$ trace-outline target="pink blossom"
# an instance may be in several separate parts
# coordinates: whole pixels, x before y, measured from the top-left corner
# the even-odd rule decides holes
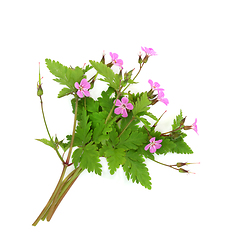
[[[147,56],[154,56],[158,54],[151,48],[143,47],[142,47],[140,48],[145,52]]]
[[[193,123],[191,127],[199,136],[198,132],[197,125],[196,126],[197,120],[197,118],[196,118],[194,123]]]
[[[76,89],[78,89],[77,94],[80,98],[83,98],[85,94],[86,97],[89,97],[90,95],[89,91],[88,90],[91,86],[89,82],[85,79],[82,79],[80,85],[77,81],[74,86],[75,86]]]
[[[118,54],[110,52],[110,55],[112,59],[112,63],[115,65],[120,67],[123,68],[122,65],[123,65],[123,61],[120,59],[118,59]]]
[[[158,95],[157,100],[161,101],[162,102],[167,106],[169,104],[169,100],[166,98],[164,98],[164,92],[162,91],[158,91]]]
[[[150,79],[149,78],[148,82],[151,86],[151,89],[154,90],[162,91],[165,89],[160,88],[160,84],[156,82],[152,83],[154,82]]]
[[[157,149],[161,148],[162,145],[160,144],[162,141],[163,140],[159,140],[155,141],[155,137],[154,137],[150,139],[150,143],[147,145],[146,145],[144,149],[145,149],[146,152],[150,147],[150,152],[153,153],[155,153]]]
[[[118,106],[114,111],[114,113],[118,115],[121,114],[122,114],[122,117],[126,117],[128,116],[127,111],[127,109],[131,110],[133,109],[133,105],[130,103],[128,103],[128,99],[127,97],[123,97],[121,100],[121,101],[118,99],[114,101],[114,103],[117,107]]]

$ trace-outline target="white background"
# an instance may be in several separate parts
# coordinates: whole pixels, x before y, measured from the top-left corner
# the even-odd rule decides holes
[[[0,8],[1,32],[0,44],[1,88],[0,100],[1,108],[1,164],[0,231],[1,239],[128,239],[185,239],[240,239],[239,226],[239,181],[240,160],[239,153],[239,112],[240,16],[239,1],[206,0],[156,1],[49,1],[3,1]],[[183,115],[187,116],[186,123],[190,125],[198,118],[199,137],[194,131],[188,131],[187,141],[194,151],[193,155],[180,155],[170,154],[155,158],[162,162],[173,164],[179,161],[201,162],[201,165],[192,165],[188,168],[197,174],[181,174],[176,171],[146,160],[152,179],[152,190],[148,190],[139,185],[127,181],[121,168],[111,177],[103,160],[103,177],[84,172],[79,178],[60,205],[50,223],[40,221],[37,227],[31,226],[47,202],[61,174],[62,166],[53,150],[33,139],[38,138],[47,138],[41,114],[39,99],[36,95],[36,87],[38,79],[38,62],[41,62],[41,73],[43,77],[44,100],[45,112],[51,134],[58,134],[59,138],[71,133],[73,119],[69,98],[57,99],[57,95],[61,87],[53,79],[43,61],[46,57],[60,62],[65,65],[81,66],[90,59],[100,61],[104,49],[109,60],[109,52],[116,52],[124,62],[124,70],[138,69],[137,59],[141,46],[152,47],[159,55],[151,57],[138,78],[137,90],[144,91],[149,87],[147,80],[151,79],[161,84],[170,103],[168,107],[159,103],[153,110],[157,115],[167,111],[158,127],[158,131],[168,131],[175,115],[179,113],[179,109],[183,109]]]

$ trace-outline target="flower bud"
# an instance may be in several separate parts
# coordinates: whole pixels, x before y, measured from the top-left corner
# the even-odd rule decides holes
[[[179,162],[175,165],[179,168],[187,164],[188,163],[186,163]]]
[[[147,63],[149,57],[146,53],[146,55],[142,61],[144,62],[142,63]]]
[[[180,168],[179,171],[181,173],[187,173],[190,172],[182,168]]]
[[[103,62],[101,63],[105,64],[105,54],[106,56],[105,51],[103,51],[103,53],[102,58],[100,62]]]
[[[141,52],[140,51],[139,56],[138,62],[140,65],[143,61],[141,56]]]
[[[180,122],[180,126],[183,126],[185,122],[186,118],[187,117],[183,118]]]
[[[37,84],[37,94],[38,96],[42,96],[43,94],[43,90],[41,85],[43,84]]]

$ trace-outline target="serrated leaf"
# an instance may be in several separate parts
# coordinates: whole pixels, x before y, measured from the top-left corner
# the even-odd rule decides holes
[[[147,119],[143,118],[144,117],[139,117],[139,119],[144,125],[149,132],[151,129],[151,125],[150,127],[151,123],[148,122]]]
[[[162,142],[161,143],[162,147],[161,145],[161,148],[156,150],[156,154],[162,154],[166,155],[167,153],[172,152],[172,151],[176,146],[176,144],[172,141],[169,139],[164,138]]]
[[[116,149],[116,148],[109,147],[105,152],[105,156],[107,159],[110,172],[110,174],[114,174],[117,168],[119,168],[120,165],[124,164],[125,160],[125,150],[120,148]]]
[[[116,146],[120,148],[131,149],[137,149],[139,148],[137,147],[142,145],[146,142],[147,136],[148,135],[141,132],[136,131],[132,132],[130,130],[126,130],[120,137],[120,143]],[[127,135],[128,133],[128,137]]]
[[[129,180],[131,178],[133,182],[139,183],[146,188],[151,189],[151,178],[149,174],[148,169],[145,164],[144,161],[143,157],[131,150],[126,153],[126,161],[124,165],[123,164],[123,169],[125,172],[126,176],[128,179]]]
[[[98,100],[100,104],[100,105],[104,111],[110,112],[112,108],[114,103],[112,102],[114,102],[113,98],[110,98],[111,95],[114,91],[114,89],[110,87],[109,87],[107,91],[103,91],[101,94],[102,97],[99,97]]]
[[[98,112],[99,110],[99,102],[94,100],[93,98],[89,97],[87,97],[86,100],[87,111],[90,112]]]
[[[75,137],[77,138],[80,144],[78,145],[83,146],[89,142],[91,138],[92,134],[92,130],[90,130],[91,124],[92,123],[88,121],[89,117],[87,114],[85,109],[83,107],[81,113],[81,118],[76,129]]]
[[[64,88],[59,92],[58,97],[59,98],[63,97],[67,95],[68,95],[73,92],[73,90],[68,88]]]
[[[149,116],[151,118],[156,121],[158,120],[158,118],[150,112],[146,112],[145,115]]]
[[[63,85],[65,85],[69,87],[70,89],[74,90],[74,83],[76,82],[80,82],[83,77],[84,77],[83,72],[81,68],[77,67],[75,69],[66,67],[57,61],[57,62],[53,60],[47,59],[45,59],[46,64],[51,73],[57,77],[57,79],[52,79],[55,81]]]
[[[36,140],[41,142],[44,143],[44,144],[49,146],[53,148],[54,150],[55,148],[55,143],[44,138],[42,139],[36,139]]]
[[[89,143],[89,144],[85,146],[83,152],[81,148],[76,149],[73,154],[73,158],[74,166],[77,167],[78,165],[79,162],[82,169],[87,169],[89,173],[91,172],[95,172],[96,174],[101,175],[102,171],[102,166],[100,163],[99,155],[99,151],[97,151],[97,147],[91,143]]]
[[[99,79],[109,83],[109,87],[110,86],[118,91],[120,82],[118,74],[114,74],[113,70],[101,62],[97,62],[90,60],[91,65],[96,69],[99,74],[105,77],[105,79]]]
[[[147,109],[148,111],[150,107],[147,106],[150,105],[151,102],[149,100],[147,96],[147,92],[144,92],[140,98],[138,98],[136,102],[132,111],[134,116],[135,116],[139,113],[143,112],[147,112]]]
[[[192,154],[193,152],[192,150],[182,138],[180,136],[180,138],[174,141],[175,145],[176,145],[172,150],[173,153],[186,154]]]
[[[180,123],[183,118],[182,114],[182,110],[180,110],[180,114],[176,116],[176,117],[173,122],[172,126],[172,130],[173,130],[177,129],[180,125]]]

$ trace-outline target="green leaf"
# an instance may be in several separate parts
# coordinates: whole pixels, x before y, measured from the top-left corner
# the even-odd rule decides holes
[[[158,120],[158,118],[150,112],[146,112],[145,115],[149,116],[151,118],[156,121]]]
[[[44,144],[49,146],[53,148],[54,150],[56,146],[55,147],[55,143],[44,138],[42,139],[36,139],[36,140],[41,142],[44,143]]]
[[[107,159],[110,172],[110,174],[114,174],[117,168],[119,168],[120,165],[124,164],[125,160],[125,150],[120,148],[116,149],[111,147],[105,151],[105,156]]]
[[[90,112],[98,112],[99,110],[99,102],[94,100],[93,98],[89,97],[87,97],[86,100],[87,111]]]
[[[181,136],[179,139],[178,137],[178,139],[174,141],[175,145],[176,145],[172,150],[173,153],[186,154],[192,154],[193,152],[192,150],[183,139]]]
[[[99,97],[98,100],[100,104],[100,105],[104,111],[110,112],[112,108],[114,99],[109,97],[111,96],[111,95],[114,91],[114,89],[110,87],[109,87],[107,91],[103,91],[101,94],[102,97]]]
[[[145,118],[141,117],[139,117],[139,119],[144,125],[149,132],[151,129],[151,123],[148,122]]]
[[[162,142],[161,143],[162,147],[161,145],[161,148],[156,150],[156,154],[162,154],[166,155],[167,153],[172,152],[172,151],[176,146],[176,144],[172,141],[169,139],[164,138]],[[158,138],[157,140],[159,140]]]
[[[124,165],[123,164],[123,169],[125,172],[126,176],[128,180],[131,178],[133,182],[139,183],[146,188],[151,189],[151,178],[149,174],[148,169],[145,164],[144,161],[143,157],[134,151],[131,150],[126,153],[126,161]]]
[[[59,98],[60,98],[70,94],[74,91],[73,90],[68,88],[64,88],[59,92],[58,97]]]
[[[106,82],[110,84],[108,85],[117,90],[118,91],[120,83],[120,79],[118,74],[114,74],[113,70],[101,62],[97,62],[90,60],[91,65],[96,69],[99,74],[105,77],[105,79],[99,79]]]
[[[147,109],[148,111],[150,107],[147,106],[150,105],[151,102],[149,100],[147,96],[147,92],[144,92],[140,98],[138,98],[132,111],[134,116],[135,116],[139,113],[143,112],[147,112]]]
[[[172,126],[172,130],[173,130],[177,129],[180,125],[180,123],[183,118],[182,114],[182,110],[180,110],[180,114],[176,116],[176,117],[173,122]]]
[[[120,141],[117,147],[127,149],[138,149],[138,146],[140,146],[146,143],[147,138],[147,134],[141,133],[143,132],[136,131],[132,132],[130,131],[132,130],[128,129],[120,136]],[[129,133],[131,132],[131,134]]]
[[[55,81],[63,85],[65,85],[69,87],[70,89],[75,90],[74,86],[75,82],[80,82],[83,77],[84,77],[83,72],[81,68],[77,67],[75,69],[66,67],[57,61],[57,62],[53,60],[47,59],[45,59],[46,64],[51,73],[57,77],[57,79],[52,79]]]
[[[77,167],[80,162],[80,167],[83,169],[87,169],[89,173],[91,172],[95,172],[96,174],[101,175],[102,171],[102,166],[100,163],[99,155],[99,151],[97,151],[97,147],[91,143],[84,147],[84,150],[81,148],[76,149],[72,155],[75,168]]]
[[[92,130],[90,130],[91,124],[92,123],[88,121],[89,117],[87,114],[85,109],[83,108],[82,107],[81,115],[81,119],[78,124],[75,135],[78,140],[80,144],[78,145],[83,146],[88,143],[91,139],[92,134]]]

